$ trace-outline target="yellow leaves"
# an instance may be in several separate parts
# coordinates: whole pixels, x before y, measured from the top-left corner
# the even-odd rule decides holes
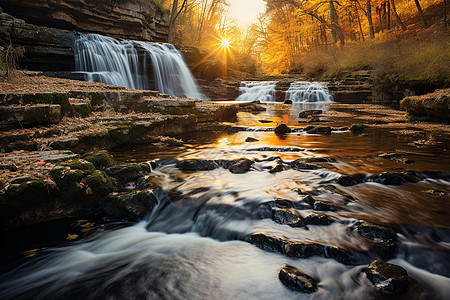
[[[34,257],[38,252],[47,249],[45,248],[36,248],[38,249],[34,249],[26,251],[21,253],[22,254],[26,257],[31,258],[29,257]]]
[[[78,239],[79,235],[75,234],[67,234],[69,235],[65,238],[68,240],[73,240]]]

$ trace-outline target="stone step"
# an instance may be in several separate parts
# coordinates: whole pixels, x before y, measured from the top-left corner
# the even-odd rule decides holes
[[[38,105],[16,106],[4,106],[0,107],[0,125],[4,126],[16,124],[29,125],[49,124],[58,123],[62,118],[62,112],[61,105],[51,104],[42,104]]]

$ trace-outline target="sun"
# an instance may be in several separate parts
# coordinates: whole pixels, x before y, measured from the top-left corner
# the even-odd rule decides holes
[[[222,38],[220,42],[220,46],[225,49],[229,48],[230,46],[230,41],[225,37],[223,38]]]

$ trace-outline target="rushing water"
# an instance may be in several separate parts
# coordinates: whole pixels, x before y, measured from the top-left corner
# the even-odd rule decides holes
[[[207,99],[200,91],[196,82],[185,62],[181,53],[172,44],[161,44],[137,41],[120,41],[113,38],[94,34],[84,34],[75,42],[74,49],[77,70],[85,74],[85,80],[93,82],[101,82],[133,89],[155,89],[162,93],[168,94],[172,96],[199,99]],[[136,47],[141,47],[146,55],[139,55]],[[147,56],[151,62],[152,70],[147,70]]]
[[[311,82],[292,82],[289,89],[286,93],[285,99],[290,100],[294,103],[301,102],[319,102],[326,103],[333,102],[334,98],[329,92],[325,85],[323,83]]]
[[[271,102],[275,101],[276,91],[276,81],[259,81],[257,82],[241,82],[240,95],[235,101],[241,101],[248,102],[252,101]]]
[[[264,130],[269,126],[258,122],[262,119],[278,120],[278,113],[271,111],[259,116],[241,115],[241,123],[249,125],[249,131],[230,134],[210,135],[208,139],[201,141],[194,139],[190,148],[157,149],[151,145],[113,152],[118,161],[138,161],[157,160],[157,166],[147,180],[154,188],[159,204],[144,220],[133,226],[100,232],[77,242],[51,249],[1,277],[0,299],[273,299],[392,299],[376,294],[373,287],[361,271],[370,261],[368,257],[357,264],[347,265],[328,258],[314,256],[304,260],[262,250],[246,242],[251,233],[264,232],[300,241],[306,241],[363,251],[367,250],[367,241],[352,229],[358,219],[362,219],[391,225],[397,232],[399,244],[396,256],[388,262],[403,266],[409,274],[410,285],[406,294],[396,298],[403,299],[450,299],[450,196],[432,196],[428,190],[450,191],[450,182],[429,177],[418,182],[395,186],[389,186],[374,182],[367,182],[351,187],[343,187],[333,183],[340,174],[375,174],[402,167],[417,171],[448,171],[450,167],[450,154],[438,148],[417,149],[387,131],[368,131],[366,135],[354,135],[348,131],[334,132],[330,135],[314,135],[298,132],[279,139],[273,132]],[[308,230],[278,224],[265,216],[266,204],[275,199],[300,200],[303,196],[298,193],[311,194],[316,199],[331,203],[338,208],[336,212],[325,212],[336,221],[328,226],[309,225]],[[246,157],[255,161],[250,172],[243,174],[233,174],[222,167],[209,171],[183,172],[176,168],[174,158],[236,159]],[[278,272],[286,263],[294,266],[320,281],[318,291],[312,294],[304,294],[287,289],[278,278]],[[276,163],[275,156],[287,163],[301,157],[328,157],[331,161],[324,169],[302,171],[290,169],[277,173],[267,172]],[[407,166],[377,157],[379,152],[392,152],[398,149],[416,162]],[[332,184],[352,196],[353,200],[327,191],[324,186]],[[303,217],[313,213],[312,208],[298,210]],[[245,143],[247,136],[259,140],[254,143]],[[280,111],[280,116],[290,112]]]

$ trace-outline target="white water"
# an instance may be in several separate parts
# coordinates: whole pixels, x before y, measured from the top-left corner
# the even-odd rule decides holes
[[[113,38],[94,34],[87,34],[82,36],[75,42],[74,49],[77,70],[85,74],[85,80],[92,82],[101,82],[133,89],[155,89],[162,93],[177,97],[191,98],[196,99],[206,99],[206,97],[201,93],[193,76],[184,61],[182,54],[172,44],[160,44],[136,41],[120,41]],[[136,46],[142,48],[149,56],[153,70],[147,70],[145,60],[146,58],[139,57]]]
[[[174,96],[179,97],[198,99],[207,99],[200,91],[192,74],[185,63],[181,53],[172,44],[159,44],[136,41],[137,44],[147,51],[152,61],[156,88],[160,92]]]
[[[260,82],[241,82],[240,95],[235,101],[241,101],[248,102],[252,101],[271,102],[275,101],[276,89],[276,81],[262,81]]]
[[[325,85],[321,83],[313,82],[314,83],[308,82],[295,82],[291,84],[289,89],[286,93],[285,99],[290,100],[294,103],[301,102],[324,102],[326,103],[333,102],[334,98],[329,92]]]

